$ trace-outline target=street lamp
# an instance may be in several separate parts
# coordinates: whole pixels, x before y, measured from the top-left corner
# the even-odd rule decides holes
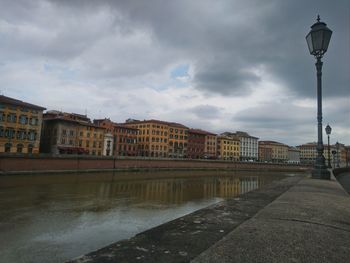
[[[330,136],[332,129],[328,123],[325,129],[326,133],[328,137],[328,168],[332,168],[331,166],[330,147]]]
[[[320,16],[317,17],[317,22],[311,26],[311,30],[306,37],[307,44],[311,55],[314,55],[317,61],[315,65],[317,70],[317,112],[318,130],[317,155],[314,169],[312,172],[312,178],[317,179],[330,179],[330,173],[327,169],[325,163],[325,159],[323,155],[324,148],[322,138],[322,84],[321,80],[322,74],[322,67],[323,63],[321,59],[326,52],[329,44],[332,33],[332,31],[328,28],[324,22],[320,22]]]

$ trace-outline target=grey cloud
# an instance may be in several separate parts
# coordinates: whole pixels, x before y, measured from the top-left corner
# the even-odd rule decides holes
[[[316,84],[315,59],[308,53],[305,37],[318,13],[334,32],[329,49],[324,58],[323,79],[323,94],[325,99],[350,98],[350,34],[350,2],[346,0],[331,1],[325,0],[302,1],[258,0],[241,1],[235,0],[173,1],[151,0],[147,1],[85,0],[70,1],[66,0],[11,1],[0,0],[0,74],[5,74],[0,80],[3,86],[29,87],[42,83],[38,79],[36,83],[23,83],[19,80],[12,86],[6,82],[6,67],[13,68],[13,72],[17,72],[15,62],[21,65],[21,70],[32,64],[39,65],[44,61],[73,69],[76,83],[92,83],[102,91],[97,95],[87,88],[86,93],[91,92],[92,96],[108,96],[110,90],[117,91],[153,86],[148,83],[150,75],[162,76],[171,67],[180,63],[190,63],[193,70],[192,85],[198,90],[210,95],[237,96],[248,96],[258,88],[266,76],[257,74],[255,69],[262,67],[275,83],[288,89],[293,98],[316,98]],[[272,129],[288,136],[287,131],[302,131],[311,123],[315,122],[315,111],[305,108],[301,108],[283,105],[276,105],[271,97],[273,105],[247,110],[234,116],[233,122],[250,129],[280,136]],[[203,123],[197,118],[220,118],[222,109],[204,103],[200,106],[187,108],[187,112],[196,117],[193,123]],[[345,103],[336,105],[336,109],[324,109],[325,120],[333,120],[341,123],[342,127],[348,127],[349,106]]]
[[[180,59],[190,59],[196,68],[193,83],[198,90],[227,95],[248,95],[252,91],[246,86],[258,84],[260,78],[247,70],[263,65],[274,77],[298,96],[314,97],[315,93],[315,76],[314,59],[308,54],[305,37],[318,12],[334,31],[329,50],[325,57],[324,76],[325,96],[349,95],[350,72],[349,35],[349,1],[341,0],[335,4],[325,0],[318,0],[315,9],[315,1],[278,1],[274,0],[264,1],[253,0],[249,1],[189,1],[118,1],[106,0],[104,1],[38,1],[33,4],[14,1],[3,1],[7,8],[2,8],[1,16],[8,20],[42,26],[42,34],[34,39],[30,37],[22,39],[9,38],[14,48],[13,53],[8,42],[6,52],[15,55],[17,49],[22,54],[26,51],[61,60],[82,56],[85,65],[89,65],[91,59],[91,69],[86,71],[89,76],[93,71],[96,78],[101,72],[101,77],[113,76],[113,72],[132,75],[133,68],[136,74],[158,71]],[[114,42],[116,48],[107,47],[97,52],[113,51],[104,60],[109,66],[105,67],[96,62],[96,54],[89,52],[97,43],[103,39],[110,39],[119,34],[133,34],[135,30],[149,34],[152,50],[146,44],[144,51],[141,45],[134,55],[126,55],[133,46],[129,49]],[[123,71],[118,65],[123,65],[127,70]],[[139,65],[134,64],[140,58]],[[54,19],[44,16],[51,15]]]
[[[194,113],[198,118],[207,119],[214,119],[219,117],[222,111],[222,108],[211,105],[199,105],[195,107],[189,109],[189,112]]]

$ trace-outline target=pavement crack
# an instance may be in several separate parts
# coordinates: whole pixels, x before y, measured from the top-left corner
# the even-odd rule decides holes
[[[305,223],[316,225],[327,227],[343,231],[350,232],[350,230],[339,227],[333,225],[325,224],[317,222],[306,220],[295,219],[277,218],[269,218],[273,220],[288,221],[296,222]]]

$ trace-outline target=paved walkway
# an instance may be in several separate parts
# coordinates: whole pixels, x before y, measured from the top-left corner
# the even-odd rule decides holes
[[[269,205],[227,235],[221,240],[192,260],[193,263],[214,262],[298,262],[333,263],[350,262],[350,197],[335,179],[331,181],[304,179],[283,194]]]

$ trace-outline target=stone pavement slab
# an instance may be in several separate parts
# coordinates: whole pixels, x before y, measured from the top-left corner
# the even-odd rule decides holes
[[[252,218],[246,221],[192,261],[193,263],[206,262],[312,262],[318,263],[327,262],[350,262],[350,197],[333,177],[332,181],[309,179],[300,180],[301,181],[259,212]]]

